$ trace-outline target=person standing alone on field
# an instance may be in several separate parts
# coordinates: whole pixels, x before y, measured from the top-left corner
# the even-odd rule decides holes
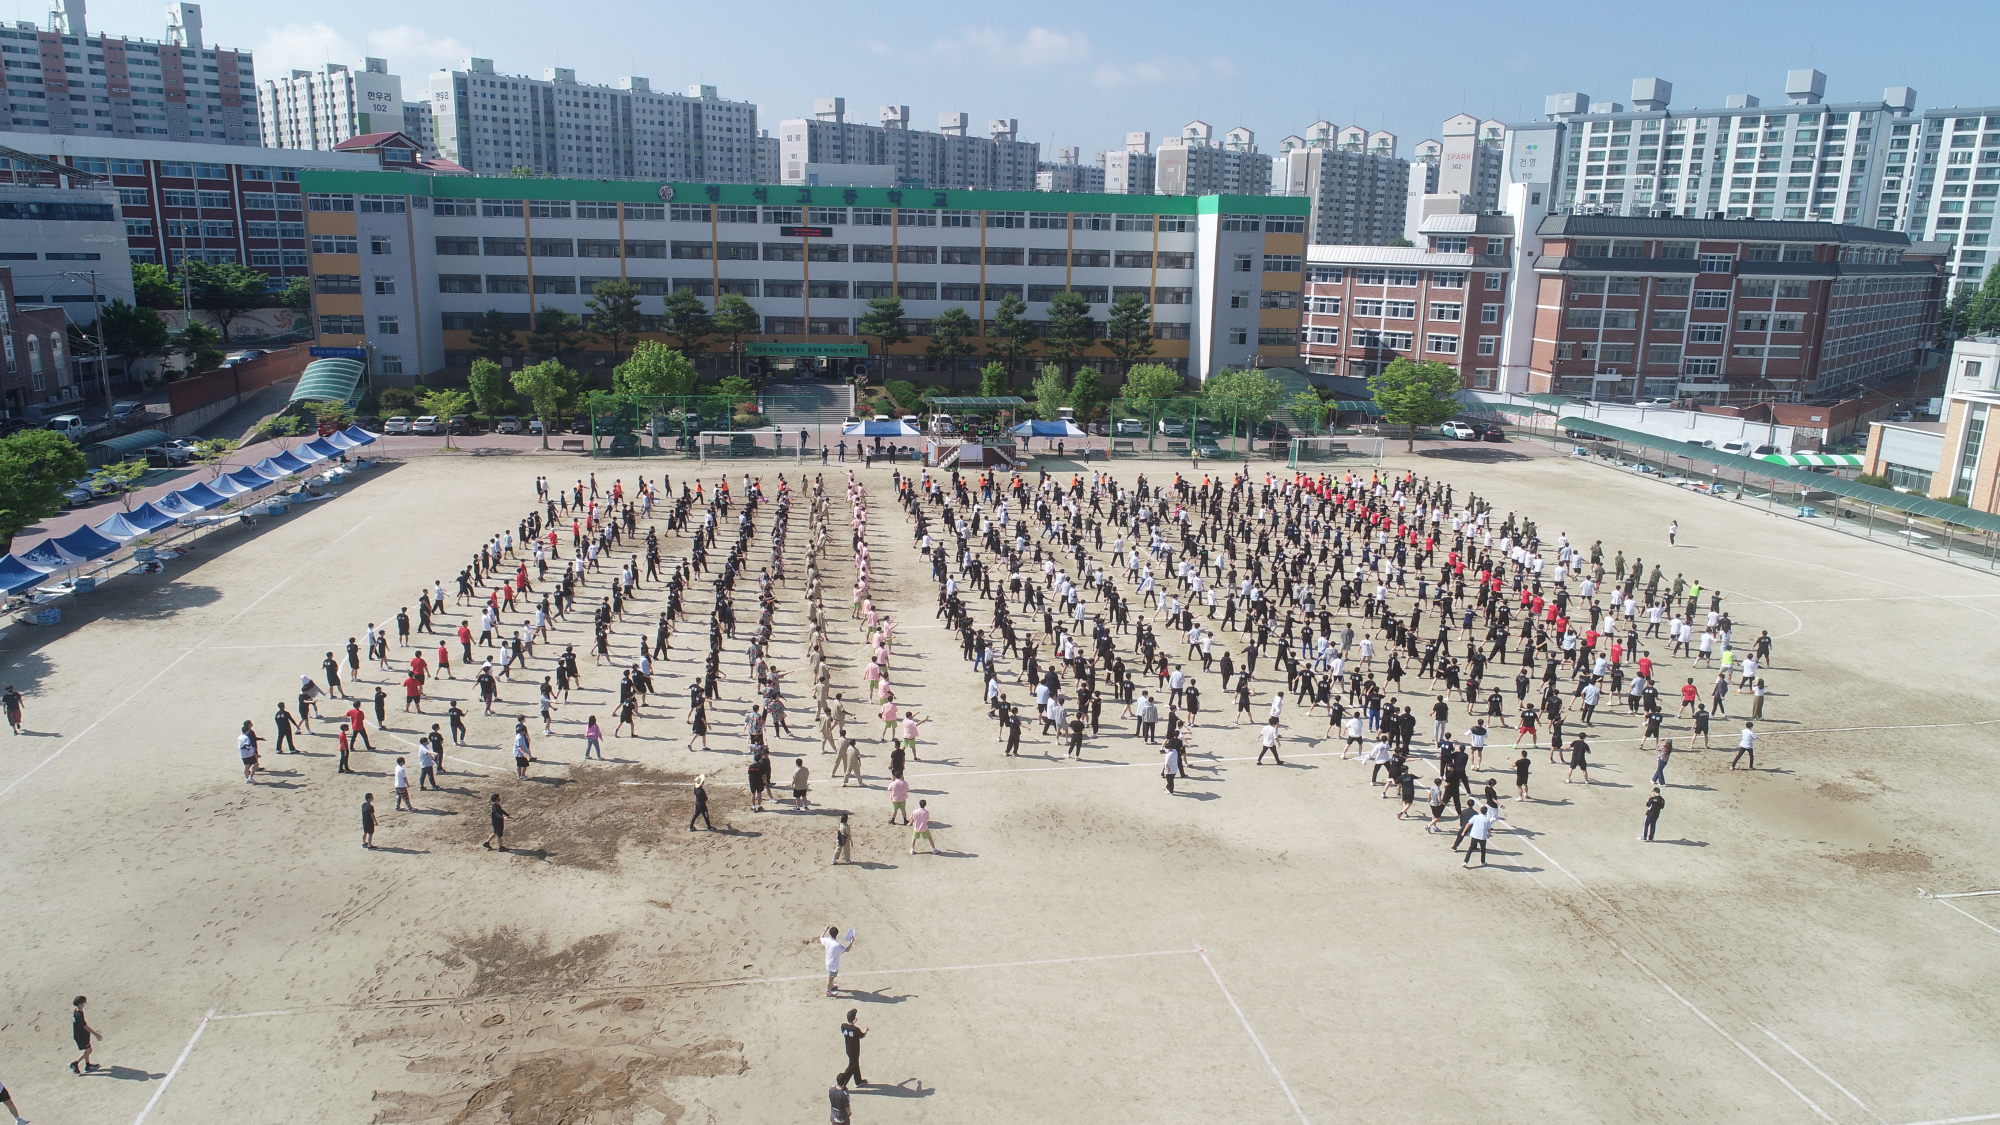
[[[73,1013],[72,1026],[73,1042],[83,1054],[69,1065],[74,1073],[94,1072],[103,1068],[91,1061],[93,1039],[100,1041],[104,1038],[88,1021],[84,1010],[88,1001],[86,996],[78,995],[73,1000]]]
[[[1652,789],[1651,794],[1646,801],[1642,833],[1640,840],[1644,842],[1653,842],[1658,819],[1666,802],[1661,793],[1660,787],[1656,785]]]
[[[860,1059],[862,1039],[866,1037],[868,1031],[859,1027],[857,1023],[858,1009],[851,1009],[847,1012],[846,1021],[839,1027],[848,1064],[837,1080],[842,1082],[851,1077],[855,1085],[869,1085],[861,1073]]]

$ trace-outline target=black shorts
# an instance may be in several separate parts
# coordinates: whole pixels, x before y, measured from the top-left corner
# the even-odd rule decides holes
[[[90,1047],[90,1040],[87,1033],[78,1033],[73,1035],[73,1039],[78,1050],[88,1050]]]

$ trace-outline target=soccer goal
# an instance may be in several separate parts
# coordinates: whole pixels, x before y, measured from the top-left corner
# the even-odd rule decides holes
[[[697,451],[703,461],[720,458],[769,457],[776,451],[771,443],[773,436],[781,442],[783,435],[771,430],[756,431],[702,431],[697,436]]]
[[[1358,435],[1297,437],[1291,438],[1288,467],[1293,468],[1342,461],[1380,464],[1384,448],[1384,438]]]

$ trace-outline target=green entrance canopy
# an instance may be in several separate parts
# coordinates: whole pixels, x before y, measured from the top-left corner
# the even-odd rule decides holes
[[[288,403],[308,401],[347,403],[353,400],[355,392],[366,369],[362,361],[343,358],[322,358],[307,364]]]
[[[1001,396],[991,397],[972,396],[968,397],[935,397],[929,400],[933,406],[948,409],[1014,409],[1023,408],[1028,405],[1024,399],[1011,396]]]

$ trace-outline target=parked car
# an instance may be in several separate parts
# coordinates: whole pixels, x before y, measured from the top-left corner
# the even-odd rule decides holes
[[[956,433],[953,417],[948,414],[935,414],[930,418],[929,429],[933,434],[947,435]]]
[[[534,418],[529,420],[527,427],[527,432],[531,435],[539,435],[545,433],[545,427],[543,421],[539,418]]]
[[[1195,457],[1221,458],[1224,454],[1218,443],[1211,437],[1197,436],[1193,443],[1193,452]]]
[[[225,363],[236,364],[263,357],[270,354],[267,350],[255,348],[246,348],[229,352],[225,357]]]
[[[621,433],[612,436],[609,445],[608,450],[611,455],[634,455],[640,451],[641,443],[639,435],[631,433]]]
[[[1194,424],[1194,435],[1198,438],[1212,438],[1218,436],[1219,428],[1213,420],[1197,418]]]
[[[1109,429],[1106,423],[1101,421],[1094,421],[1087,424],[1085,428],[1089,434],[1097,436],[1108,436]]]
[[[135,415],[145,411],[145,404],[141,402],[131,401],[115,402],[110,411],[110,420],[115,421],[123,421]]]
[[[1746,442],[1738,440],[1726,441],[1718,447],[1718,451],[1736,455],[1743,455],[1748,447]]]
[[[1183,419],[1171,418],[1163,418],[1158,421],[1158,432],[1164,436],[1178,438],[1189,436],[1188,423]]]
[[[592,424],[589,416],[577,416],[571,420],[568,432],[574,434],[589,435],[592,430]]]
[[[1124,418],[1116,421],[1114,428],[1115,437],[1140,437],[1145,435],[1145,426],[1142,420],[1135,418]]]
[[[472,416],[467,414],[458,414],[450,417],[447,426],[447,432],[451,434],[464,434],[477,433],[477,429],[473,422]]]
[[[1780,454],[1783,452],[1779,447],[1773,444],[1759,444],[1751,450],[1751,456],[1762,457],[1769,455]]]
[[[1478,435],[1476,430],[1470,425],[1461,421],[1448,421],[1441,424],[1439,430],[1441,436],[1452,439],[1461,440],[1477,440]]]
[[[64,499],[71,507],[79,507],[87,505],[105,493],[96,486],[91,478],[82,478],[72,482],[71,486],[64,491]]]
[[[412,423],[410,432],[417,434],[436,434],[440,432],[439,419],[435,416],[420,416]]]
[[[1890,415],[1888,420],[1892,422],[1903,423],[1912,422],[1914,419],[1914,413],[1908,410],[1899,410],[1894,412]]]
[[[197,443],[181,438],[173,438],[161,444],[170,451],[179,450],[191,457],[197,452]]]
[[[521,432],[521,425],[518,416],[508,415],[500,418],[495,428],[495,432],[499,434],[517,434]]]
[[[386,420],[381,431],[386,434],[407,434],[412,432],[410,419],[406,416],[393,416]]]
[[[1664,409],[1671,409],[1678,408],[1680,404],[1678,400],[1670,399],[1653,398],[1637,400],[1634,405],[1641,408]]]
[[[1473,428],[1477,434],[1477,440],[1485,442],[1504,442],[1508,440],[1505,431],[1501,426],[1489,423],[1473,423]]]
[[[44,424],[44,428],[61,434],[76,442],[80,442],[87,428],[81,417],[73,414],[63,414],[50,419]]]
[[[150,467],[177,467],[185,464],[193,458],[190,450],[167,444],[162,444],[147,447],[141,451]]]

